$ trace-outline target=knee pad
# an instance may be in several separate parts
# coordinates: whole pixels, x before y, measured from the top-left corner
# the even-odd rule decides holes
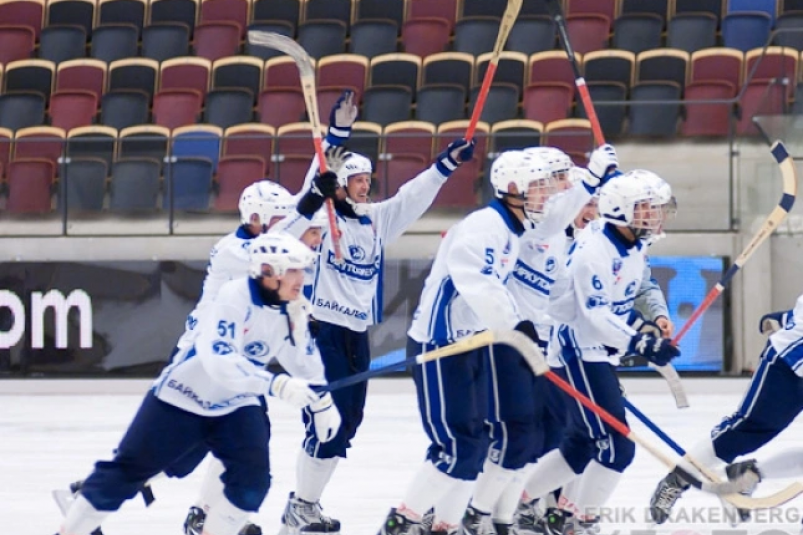
[[[227,469],[222,477],[224,484],[224,495],[230,503],[239,509],[251,512],[257,512],[265,498],[270,487],[271,477],[267,471],[260,470],[240,471],[233,473],[231,469]]]

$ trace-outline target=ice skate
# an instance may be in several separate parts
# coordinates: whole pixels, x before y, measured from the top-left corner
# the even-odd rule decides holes
[[[61,489],[52,490],[52,495],[62,513],[63,516],[66,516],[69,509],[81,489],[84,480],[80,480],[69,484],[69,490]],[[101,528],[98,528],[93,531],[91,535],[103,535]]]
[[[680,497],[690,486],[681,476],[674,471],[668,474],[658,485],[651,498],[650,503],[650,515],[653,521],[657,524],[662,524],[669,518],[672,508]]]
[[[392,508],[377,535],[423,535],[423,529],[421,523],[413,521],[398,512],[396,508]]]
[[[494,529],[491,521],[490,514],[486,513],[481,513],[469,505],[461,522],[461,529],[457,532],[463,535],[495,535]]]
[[[323,515],[321,505],[317,502],[308,502],[296,497],[291,491],[282,519],[282,528],[279,535],[295,535],[300,533],[309,534],[325,533],[332,535],[340,533],[340,521]]]
[[[530,502],[520,502],[514,514],[514,522],[511,531],[513,535],[532,535],[539,533],[536,528],[542,516],[541,511],[538,506],[538,500],[534,500]]]
[[[184,534],[187,535],[201,535],[205,521],[206,515],[202,508],[192,506],[189,510],[183,526]]]
[[[739,481],[744,484],[744,488],[740,493],[746,496],[751,496],[761,479],[755,460],[748,460],[742,462],[734,463],[727,466],[725,470],[729,481]],[[723,504],[726,508],[731,510],[735,509],[738,519],[740,523],[746,522],[750,520],[751,514],[750,510],[746,509],[735,508],[731,505],[723,500]],[[733,527],[739,524],[735,522],[732,522]]]

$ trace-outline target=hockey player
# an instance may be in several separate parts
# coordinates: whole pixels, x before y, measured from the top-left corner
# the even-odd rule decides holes
[[[794,309],[765,314],[758,325],[761,334],[768,334],[769,338],[759,358],[759,364],[752,377],[743,399],[735,412],[721,421],[711,432],[711,437],[703,440],[689,451],[689,455],[705,466],[714,467],[733,462],[736,457],[751,453],[766,444],[790,425],[803,409],[803,294],[797,298]],[[673,470],[660,482],[650,501],[651,518],[658,524],[665,522],[669,517],[673,506],[690,484]],[[730,480],[742,474],[746,466],[737,464],[725,468]],[[749,519],[749,511],[739,510],[742,521]],[[692,466],[682,466],[692,473],[698,473]]]
[[[197,337],[192,346],[180,350],[149,391],[111,461],[98,462],[68,512],[60,531],[60,535],[87,535],[97,528],[105,517],[138,492],[146,481],[166,468],[175,460],[203,441],[224,464],[224,493],[209,511],[203,533],[207,535],[235,535],[244,525],[250,512],[257,511],[270,485],[268,444],[269,426],[261,400],[262,396],[277,397],[299,408],[310,407],[314,414],[314,425],[321,441],[332,439],[341,420],[329,394],[320,396],[310,388],[311,382],[321,382],[321,363],[311,361],[315,356],[309,352],[309,333],[304,316],[289,318],[287,305],[300,297],[303,283],[303,270],[314,261],[314,252],[285,232],[260,236],[250,246],[250,276],[225,283],[200,320]],[[305,379],[266,372],[263,366],[276,357],[286,368],[310,375]]]
[[[656,191],[640,176],[650,172],[637,170],[610,180],[601,190],[599,209],[603,224],[586,229],[572,246],[565,270],[554,283],[548,312],[558,323],[557,336],[563,368],[556,371],[576,388],[623,422],[625,415],[616,370],[621,354],[634,353],[659,364],[666,364],[680,353],[668,340],[648,333],[638,333],[626,323],[645,267],[645,255],[641,238],[659,229],[662,222],[662,212]],[[585,471],[576,499],[579,514],[572,522],[576,534],[594,532],[599,519],[594,515],[612,493],[623,471],[632,461],[634,450],[632,442],[615,433],[594,414],[575,402],[568,402],[565,434],[559,448],[548,453],[535,465],[529,480],[539,482],[540,486],[528,489],[534,496],[539,496],[572,480]]]
[[[385,246],[395,240],[428,209],[445,181],[463,161],[471,159],[474,145],[463,139],[451,143],[436,159],[435,163],[402,186],[396,195],[382,202],[371,203],[369,196],[373,168],[370,159],[356,153],[329,151],[328,169],[336,172],[339,188],[335,204],[343,261],[336,260],[332,234],[325,229],[320,257],[314,276],[311,303],[318,330],[316,340],[324,363],[327,381],[340,379],[368,370],[370,363],[368,327],[380,321],[382,309],[380,284]],[[324,444],[314,435],[309,412],[304,417],[307,433],[297,460],[295,491],[290,494],[282,520],[284,533],[338,533],[341,522],[323,515],[319,501],[340,459],[345,457],[363,417],[367,388],[365,382],[333,392],[333,399],[342,416],[343,424],[334,440]],[[347,138],[356,116],[356,108],[347,95],[331,111],[329,129],[341,137],[330,144],[337,146]]]

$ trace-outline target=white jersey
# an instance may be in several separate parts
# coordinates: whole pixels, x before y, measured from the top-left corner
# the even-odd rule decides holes
[[[608,362],[618,366],[620,357],[636,332],[625,322],[633,308],[637,291],[640,286],[646,263],[644,245],[640,240],[631,246],[624,241],[611,225],[592,225],[583,232],[571,248],[565,271],[555,283],[550,301],[549,313],[560,324],[557,335],[561,346],[570,346],[588,362]]]
[[[438,250],[434,263],[424,285],[419,305],[416,309],[408,335],[417,342],[444,345],[487,329],[512,329],[522,320],[515,300],[506,284],[519,256],[519,239],[525,228],[498,200],[494,200],[486,207],[472,213],[448,231]]]
[[[171,362],[154,382],[152,388],[159,399],[178,408],[203,416],[217,416],[230,413],[242,406],[259,405],[259,397],[267,394],[272,374],[264,369],[275,358],[289,374],[317,384],[325,384],[322,361],[308,329],[296,329],[292,332],[305,332],[304,340],[293,340],[290,322],[285,306],[272,306],[265,304],[260,295],[257,280],[242,277],[226,283],[220,288],[216,298],[204,312],[197,329],[198,335],[192,346],[179,350]]]
[[[338,213],[337,222],[340,233],[340,247],[343,257],[343,263],[336,263],[331,233],[325,228],[320,258],[314,275],[312,298],[313,314],[316,319],[344,327],[357,332],[366,331],[368,326],[381,321],[382,303],[382,276],[385,245],[397,238],[428,209],[446,179],[433,165],[403,185],[395,196],[382,202],[370,204],[370,216],[346,217]]]
[[[803,376],[803,294],[797,300],[794,308],[789,316],[784,323],[784,327],[770,336],[769,340],[772,346],[778,354],[778,357],[783,359],[792,369],[798,376]]]

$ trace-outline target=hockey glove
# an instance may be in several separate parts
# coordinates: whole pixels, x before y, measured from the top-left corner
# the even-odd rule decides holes
[[[644,318],[644,317],[641,313],[634,309],[633,308],[628,323],[632,328],[640,333],[644,333],[651,334],[657,337],[662,337],[662,332],[659,326],[655,323]]]
[[[663,366],[669,363],[673,359],[680,355],[680,351],[677,347],[672,345],[669,339],[658,337],[652,334],[646,333],[639,333],[631,338],[627,352],[633,354],[640,356],[653,363],[659,366]]]
[[[328,148],[325,153],[326,163],[327,169],[337,174],[343,166],[346,160],[352,153],[342,146],[333,146]]]
[[[317,437],[320,442],[328,442],[336,436],[341,424],[341,417],[337,408],[333,403],[331,394],[327,392],[308,407],[313,416],[314,429]]]
[[[472,138],[470,142],[463,138],[451,142],[442,153],[439,154],[436,160],[436,166],[439,172],[444,176],[448,177],[455,171],[460,164],[472,159],[475,146],[475,142]]]
[[[346,90],[342,94],[333,107],[330,113],[328,127],[327,140],[330,145],[339,145],[347,140],[351,132],[351,128],[357,117],[358,109],[354,102],[354,92],[350,90]]]
[[[541,346],[541,341],[538,335],[535,327],[532,321],[528,320],[523,320],[515,326],[514,330],[521,332],[529,338],[537,345]]]
[[[299,200],[296,208],[299,213],[310,219],[322,206],[327,198],[336,199],[337,183],[337,177],[334,172],[328,171],[321,174],[316,174],[311,183],[310,189]]]
[[[611,178],[619,174],[618,169],[618,160],[615,149],[612,145],[606,144],[599,147],[593,151],[588,166],[588,170],[594,179],[598,180],[596,186],[602,186]]]
[[[286,308],[290,323],[291,331],[291,343],[298,347],[305,347],[307,343],[309,320],[312,308],[310,303],[304,296],[300,296],[296,299],[288,302]]]
[[[319,401],[318,394],[311,389],[307,381],[300,379],[291,377],[286,374],[275,374],[272,378],[269,385],[268,392],[269,396],[276,397],[299,409],[306,407],[311,404]]]
[[[761,334],[770,335],[779,330],[785,328],[787,323],[792,315],[792,310],[784,311],[773,312],[766,314],[760,319],[759,330]]]

